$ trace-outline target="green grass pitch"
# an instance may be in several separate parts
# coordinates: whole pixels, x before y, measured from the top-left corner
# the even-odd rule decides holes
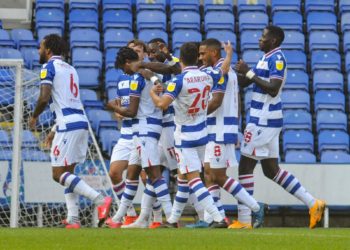
[[[184,249],[188,250],[201,249],[275,249],[283,250],[288,249],[350,249],[350,229],[320,229],[311,230],[302,228],[267,228],[252,230],[202,229],[159,229],[152,230],[130,229],[126,230],[118,229],[91,229],[87,228],[76,230],[38,228],[7,229],[3,228],[0,231],[0,249],[84,249],[150,249],[154,250],[163,249]]]

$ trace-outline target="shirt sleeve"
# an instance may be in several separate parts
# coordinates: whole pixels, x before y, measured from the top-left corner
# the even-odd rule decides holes
[[[278,79],[283,80],[284,78],[286,67],[286,62],[284,58],[281,54],[277,53],[272,56],[271,57],[268,63],[269,70],[270,74],[269,75],[270,79]]]
[[[180,93],[182,89],[183,84],[181,80],[175,77],[168,82],[167,83],[167,87],[165,92],[164,95],[166,95],[170,97],[174,100]]]
[[[53,61],[49,61],[48,63],[43,65],[40,72],[40,83],[41,85],[46,84],[52,85],[55,75],[55,70],[54,66]]]
[[[212,94],[213,93],[218,92],[225,93],[227,84],[228,76],[222,74],[221,68],[216,68],[212,69],[208,69],[204,71],[211,76],[213,80]]]
[[[141,93],[144,88],[146,83],[143,77],[139,76],[137,77],[133,77],[130,82],[130,89],[129,96],[140,97],[141,95]]]

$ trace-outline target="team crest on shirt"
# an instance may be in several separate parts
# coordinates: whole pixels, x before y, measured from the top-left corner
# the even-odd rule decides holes
[[[41,69],[40,76],[41,80],[42,79],[46,78],[47,74],[47,69]]]
[[[130,89],[134,91],[137,89],[138,85],[138,81],[131,81],[130,84]]]
[[[170,82],[167,87],[167,91],[172,92],[175,90],[176,84],[177,83],[171,82]]]
[[[220,83],[220,85],[224,83],[224,77],[222,75],[218,82],[219,85]]]
[[[276,69],[278,70],[282,70],[284,66],[284,62],[281,60],[277,60],[276,63]]]

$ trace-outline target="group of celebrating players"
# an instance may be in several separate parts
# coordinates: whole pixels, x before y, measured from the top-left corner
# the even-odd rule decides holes
[[[82,195],[92,200],[98,207],[100,226],[105,225],[111,228],[176,228],[185,206],[189,201],[198,213],[199,222],[186,226],[194,228],[226,228],[237,229],[262,227],[264,220],[264,205],[253,198],[254,180],[253,172],[257,162],[260,161],[264,174],[310,208],[310,228],[314,228],[321,219],[326,203],[317,199],[307,192],[297,179],[287,171],[279,168],[279,137],[283,124],[282,108],[280,95],[287,75],[286,61],[280,46],[284,38],[284,30],[275,26],[267,26],[259,40],[260,49],[265,53],[253,69],[241,60],[231,69],[232,48],[230,43],[225,44],[215,39],[207,39],[199,43],[185,43],[181,46],[179,59],[172,57],[163,39],[153,39],[147,44],[135,39],[120,49],[116,57],[115,66],[124,72],[118,79],[115,98],[106,105],[122,121],[121,136],[113,150],[109,174],[118,200],[118,210],[113,216],[109,217],[112,198],[103,196],[74,174],[74,165],[85,161],[88,142],[88,122],[80,102],[78,76],[74,68],[62,60],[62,39],[56,35],[48,35],[41,43],[39,53],[43,66],[40,73],[41,83],[39,100],[29,124],[34,129],[38,117],[49,102],[57,122],[46,140],[51,146],[51,159],[54,180],[66,187],[65,193],[68,215],[64,222],[67,228],[80,228],[78,197]],[[249,117],[241,145],[241,157],[238,169],[239,181],[226,175],[227,168],[236,165],[235,150],[238,140],[240,108],[239,89],[253,84],[253,91]],[[229,224],[220,200],[220,188],[224,189],[238,200],[238,219]],[[177,192],[172,203],[167,183],[162,176],[163,167],[177,173]],[[143,169],[145,176],[144,180],[145,188],[141,203],[141,211],[138,217],[132,203],[137,191]],[[220,57],[222,46],[226,54],[225,58]],[[199,175],[204,170],[204,181]],[[162,222],[162,211],[167,219]],[[125,181],[122,173],[127,170]],[[144,61],[147,54],[149,61]]]

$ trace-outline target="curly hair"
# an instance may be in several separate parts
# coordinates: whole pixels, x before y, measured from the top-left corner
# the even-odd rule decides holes
[[[138,55],[134,50],[130,48],[125,46],[126,47],[122,47],[119,51],[116,58],[115,65],[116,68],[123,68],[127,61],[128,60],[132,61],[136,61],[139,59]]]
[[[67,51],[67,49],[65,41],[59,35],[55,34],[50,34],[44,37],[44,45],[46,49],[50,49],[50,50],[53,54],[54,55],[65,55]]]

